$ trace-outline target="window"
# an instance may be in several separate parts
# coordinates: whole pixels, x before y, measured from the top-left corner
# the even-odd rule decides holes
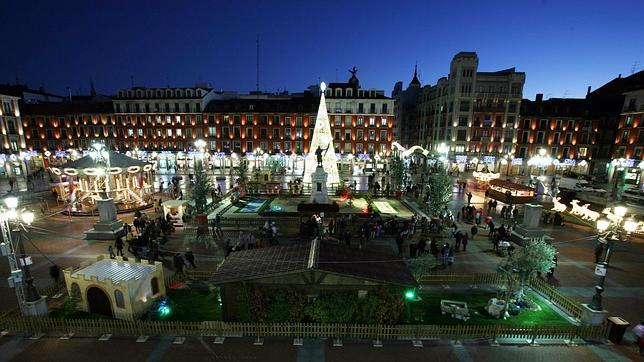
[[[383,103],[382,106],[382,112],[380,113],[384,114],[387,114],[388,112],[388,105],[387,103]]]
[[[252,138],[253,136],[253,129],[249,127],[250,128],[246,128],[246,138]]]
[[[383,117],[382,116],[381,121],[380,125],[384,127],[388,126],[387,125],[387,119],[386,117]]]
[[[210,137],[214,137],[216,134],[216,128],[214,127],[208,127],[208,136]]]
[[[138,130],[137,128],[137,136],[139,137],[143,137],[143,129],[139,128]],[[103,133],[102,130],[102,126],[101,129],[101,133],[100,131],[101,135]]]
[[[278,115],[273,115],[272,119],[274,120],[272,122],[274,126],[280,124],[280,116]],[[262,125],[266,125],[267,123],[267,116],[261,116],[260,119],[260,121]]]
[[[291,119],[291,117],[285,117],[285,124],[291,126],[292,126]]]
[[[233,127],[233,130],[234,138],[241,138],[241,131],[240,127]]]
[[[632,118],[634,118],[630,115],[626,117],[625,122],[625,126],[628,127],[632,126]]]
[[[571,144],[572,142],[572,133],[566,133],[566,138],[565,143],[567,144]]]
[[[170,137],[173,135],[172,129],[167,129],[167,136]]]
[[[267,128],[261,128],[260,131],[260,138],[262,139],[266,139],[267,137]]]
[[[364,131],[362,129],[358,129],[360,130],[357,130],[357,134],[356,138],[358,141],[362,141],[364,138]]]
[[[629,135],[629,131],[624,131],[622,134],[621,142],[625,142],[624,143],[628,141]]]
[[[357,143],[356,146],[356,153],[363,153],[363,144],[361,143]]]
[[[550,153],[550,157],[556,158],[558,157],[557,154],[558,148],[556,147],[552,147]]]
[[[236,125],[240,125],[241,123],[241,116],[239,115],[234,115],[233,118],[233,123]]]
[[[285,141],[284,144],[284,151],[287,152],[291,152],[292,150],[291,142],[289,141]]]
[[[273,128],[273,139],[279,139],[280,137],[280,129],[278,128]]]
[[[334,133],[334,140],[340,140],[341,138],[340,134],[340,130],[335,130]]]
[[[345,142],[344,145],[344,152],[347,153],[351,153],[352,149],[351,143],[349,142]]]
[[[375,125],[375,117],[369,117],[369,125],[370,127],[374,127]]]
[[[634,155],[633,155],[635,159],[641,159],[642,153],[642,148],[640,147],[636,147],[634,150]]]
[[[273,150],[276,151],[281,151],[281,143],[279,142],[274,142],[273,145]]]
[[[336,127],[340,127],[342,122],[340,121],[342,121],[342,117],[337,115],[335,116],[334,117],[334,126]]]
[[[370,154],[373,154],[375,151],[375,147],[373,143],[369,143],[368,146],[368,150],[366,151]]]
[[[182,129],[178,128],[176,130],[176,136],[181,137],[182,135]]]
[[[364,113],[364,105],[363,103],[359,103],[358,106],[358,113]]]
[[[229,127],[222,127],[222,137],[227,138],[231,137],[230,136],[230,134]]]
[[[578,153],[579,157],[586,157],[587,155],[587,148],[585,147],[581,147],[578,149]]]
[[[543,143],[544,141],[544,132],[537,132],[537,136],[536,143]]]
[[[362,116],[358,116],[357,119],[357,126],[364,126],[364,117]]]
[[[461,127],[467,127],[468,121],[468,116],[460,116],[459,119],[458,126]]]
[[[284,133],[284,137],[287,139],[291,139],[291,129],[289,128],[285,128]]]
[[[309,119],[309,127],[315,127],[315,123],[316,117],[312,116],[310,116]],[[348,117],[347,115],[346,117]]]
[[[303,117],[296,117],[296,126],[301,127],[303,124]]]
[[[116,290],[114,291],[115,305],[119,308],[125,308],[124,298],[123,294],[120,290]]]
[[[465,130],[458,130],[457,133],[457,141],[466,141],[466,137],[467,131]]]
[[[380,132],[380,136],[379,140],[382,141],[386,141],[387,139],[387,131],[385,130],[381,130]]]
[[[253,120],[253,115],[251,114],[247,114],[246,117],[246,124],[252,124]]]
[[[530,127],[530,119],[524,119],[524,121],[523,128],[525,129],[529,129]]]
[[[368,135],[370,141],[375,140],[375,131],[373,130],[369,130]]]
[[[375,103],[371,103],[370,106],[370,113],[376,113],[376,105]]]
[[[468,101],[461,101],[460,104],[459,110],[462,112],[469,112],[470,108],[470,102]]]
[[[344,140],[348,141],[351,140],[351,131],[349,130],[345,130]]]
[[[302,128],[298,128],[297,130],[296,128],[296,139],[302,139],[302,133],[303,135]]]
[[[553,138],[553,142],[554,144],[558,144],[559,142],[560,134],[559,132],[555,132]]]
[[[134,130],[132,129],[128,129],[127,132],[128,137],[133,137],[134,135]],[[91,133],[93,133],[92,131]]]
[[[344,126],[347,127],[351,127],[352,125],[352,123],[351,116],[347,116],[349,115],[345,116],[344,121]]]
[[[568,123],[567,129],[570,130],[572,130],[574,126],[574,120],[569,120]]]
[[[569,156],[569,149],[568,147],[564,147],[563,149],[562,156],[564,158],[569,158],[570,154]]]
[[[644,144],[644,131],[639,131],[637,139],[637,144]]]

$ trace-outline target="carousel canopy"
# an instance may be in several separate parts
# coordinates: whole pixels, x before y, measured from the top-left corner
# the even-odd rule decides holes
[[[59,168],[51,167],[51,169],[55,174],[59,174],[63,173],[71,176],[80,175],[96,175],[100,174],[99,170],[104,169],[105,166],[100,162],[96,162],[91,156],[87,155],[77,160],[68,162],[64,164]],[[114,151],[109,151],[109,158],[110,168],[108,171],[109,174],[118,174],[126,172],[131,173],[137,173],[143,171],[148,171],[152,169],[152,165],[148,163],[135,159]]]

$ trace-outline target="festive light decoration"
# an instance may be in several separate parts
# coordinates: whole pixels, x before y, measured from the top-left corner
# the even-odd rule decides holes
[[[565,212],[567,208],[567,206],[559,201],[561,198],[559,197],[557,197],[553,199],[554,206],[551,210],[558,212]]]

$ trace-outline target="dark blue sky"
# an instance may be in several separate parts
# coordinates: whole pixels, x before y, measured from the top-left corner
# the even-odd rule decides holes
[[[477,51],[482,71],[492,71],[514,66],[527,74],[524,96],[533,99],[535,93],[542,92],[548,97],[583,96],[588,85],[597,87],[621,73],[627,75],[637,60],[637,71],[644,65],[644,0],[615,1],[599,0],[417,1],[167,1],[90,0],[86,1],[25,1],[5,3],[0,14],[2,45],[0,52],[0,82],[12,82],[17,78],[33,87],[43,86],[48,90],[65,94],[66,86],[87,93],[91,77],[100,93],[109,93],[132,84],[150,86],[188,86],[198,82],[209,82],[216,88],[246,92],[255,88],[255,36],[260,35],[260,89],[270,91],[286,88],[290,91],[299,91],[319,80],[334,81],[347,80],[349,68],[355,65],[363,87],[385,89],[388,94],[397,80],[409,83],[414,64],[417,60],[423,85],[447,74],[452,56],[460,50]]]

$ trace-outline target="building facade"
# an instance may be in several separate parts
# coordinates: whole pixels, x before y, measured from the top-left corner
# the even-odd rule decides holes
[[[397,82],[392,93],[392,98],[394,98],[394,112],[395,118],[394,139],[400,143],[403,147],[408,148],[418,144],[422,144],[419,132],[418,99],[421,92],[421,84],[417,76],[417,67],[415,67],[414,74],[407,88],[403,91],[402,82]]]
[[[539,154],[541,149],[545,150],[545,156],[552,158],[554,162],[553,167],[557,168],[564,172],[584,175],[588,173],[593,160],[598,154],[600,149],[597,144],[598,122],[590,113],[589,102],[583,98],[578,99],[566,98],[551,98],[543,101],[543,94],[537,94],[534,101],[522,99],[520,118],[517,125],[517,143],[514,156],[514,165],[520,166],[516,169],[528,167],[526,161],[531,157]]]
[[[449,76],[440,78],[435,85],[422,87],[418,108],[420,121],[419,134],[424,146],[435,151],[444,143],[449,149],[448,159],[453,163],[462,164],[487,164],[491,167],[498,168],[501,158],[513,152],[516,139],[516,130],[525,78],[525,73],[516,71],[512,68],[495,72],[482,72],[478,70],[478,56],[473,52],[461,52],[455,55],[451,63]]]

